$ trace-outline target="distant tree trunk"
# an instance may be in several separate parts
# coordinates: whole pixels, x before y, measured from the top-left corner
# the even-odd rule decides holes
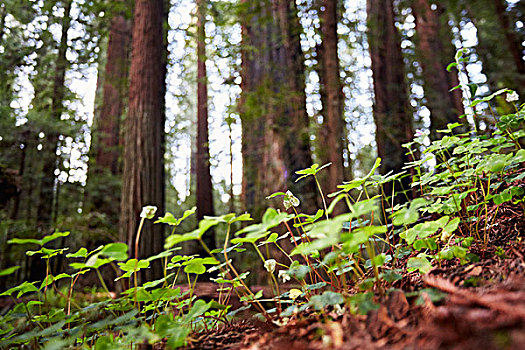
[[[396,173],[401,172],[405,162],[410,161],[409,157],[405,155],[406,151],[401,145],[413,139],[412,117],[409,111],[407,88],[399,35],[395,26],[393,4],[393,0],[367,0],[367,7],[369,47],[373,77],[374,86],[375,102],[373,107],[374,119],[376,126],[376,141],[379,157],[383,160],[380,169],[381,175],[392,171]],[[410,179],[405,177],[401,183],[410,198]],[[392,195],[392,187],[388,185],[385,189],[387,195]],[[403,200],[404,196],[399,194],[395,196],[398,201]],[[401,190],[396,185],[396,195]]]
[[[495,7],[497,16],[503,32],[504,33],[509,51],[511,53],[514,63],[516,67],[516,70],[519,75],[518,80],[522,85],[525,84],[525,63],[523,59],[524,54],[522,45],[519,40],[513,27],[514,25],[510,23],[508,15],[506,9],[506,0],[494,0]]]
[[[119,162],[120,156],[120,126],[127,98],[127,81],[129,62],[129,55],[131,39],[131,30],[129,21],[121,14],[117,14],[111,21],[107,51],[106,63],[104,71],[104,77],[102,103],[99,113],[96,118],[92,141],[94,159],[91,163],[88,173],[88,180],[89,184],[87,196],[88,206],[107,215],[111,223],[116,226],[118,222],[119,206],[114,204],[120,202],[120,188],[116,184],[116,179],[107,179],[108,175],[118,176],[122,173]]]
[[[435,4],[436,8],[432,10],[430,0],[414,0],[412,7],[412,12],[416,19],[416,28],[417,34],[416,45],[423,71],[425,97],[427,101],[427,106],[431,113],[431,139],[435,140],[444,136],[436,131],[446,129],[449,123],[460,122],[459,116],[465,114],[461,100],[461,89],[456,89],[450,93],[450,89],[459,84],[456,70],[447,73],[446,68],[449,63],[453,61],[454,55],[450,38],[450,29],[445,22],[442,27],[441,15],[444,11],[439,4]]]
[[[56,178],[55,173],[58,158],[56,154],[59,140],[59,128],[54,124],[48,133],[46,142],[42,143],[43,147],[41,151],[43,164],[42,175],[42,179],[40,186],[39,202],[37,212],[37,221],[39,226],[42,231],[48,230],[52,220],[54,189]],[[60,41],[56,63],[51,105],[51,119],[57,124],[60,120],[64,108],[63,103],[65,92],[65,76],[67,65],[66,53],[68,46],[68,32],[71,22],[70,14],[72,1],[66,1],[64,7],[64,15],[62,19],[61,39]]]
[[[3,38],[5,31],[5,20],[7,15],[6,6],[3,2],[1,5],[0,3],[0,43],[2,43]]]
[[[41,173],[40,190],[38,194],[37,219],[37,223],[38,231],[43,235],[50,233],[53,217],[53,201],[59,200],[55,196],[55,186],[56,178],[55,171],[57,167],[58,158],[56,153],[58,148],[60,131],[58,125],[64,109],[63,103],[65,95],[65,75],[68,64],[66,56],[68,45],[68,33],[71,23],[71,18],[70,16],[72,1],[68,1],[64,3],[64,14],[61,21],[61,37],[55,64],[55,73],[53,79],[51,104],[48,110],[42,110],[43,115],[49,115],[52,124],[46,134],[46,140],[42,143],[42,148],[40,152],[43,164]],[[30,280],[37,280],[42,279],[45,275],[45,265],[41,259],[32,257],[30,260],[31,267],[29,277]]]
[[[207,86],[205,34],[206,14],[206,0],[197,0],[197,135],[196,168],[196,194],[197,220],[201,220],[206,216],[210,216],[214,215],[212,181],[210,171],[210,162],[208,132],[208,95]],[[215,238],[213,233],[208,233],[202,238],[206,245],[211,249],[215,249]]]
[[[344,179],[343,149],[345,134],[345,126],[343,118],[344,106],[344,96],[341,83],[338,53],[338,42],[337,27],[338,21],[337,0],[326,0],[318,3],[325,8],[320,13],[321,20],[320,27],[322,41],[318,48],[319,67],[318,72],[320,79],[320,91],[322,106],[323,123],[317,140],[321,143],[318,152],[322,164],[332,163],[321,176],[323,187],[329,193],[337,190],[337,185],[341,184]],[[338,206],[339,212],[344,206]]]
[[[130,74],[129,103],[129,110],[124,126],[124,142],[123,177],[119,234],[121,240],[127,242],[130,247],[130,253],[134,256],[134,244],[140,213],[143,206],[156,205],[159,213],[164,213],[164,185],[163,148],[165,115],[164,110],[165,72],[163,23],[164,17],[163,0],[137,0],[135,3]],[[162,225],[152,225],[153,220],[147,220],[143,228],[139,250],[139,259],[161,252],[164,241]],[[148,269],[144,276],[148,279],[160,277],[163,273],[159,265]]]
[[[299,41],[300,29],[295,2],[288,0],[262,0],[250,2],[249,15],[243,16],[242,30],[243,46],[242,57],[242,92],[240,104],[240,112],[243,131],[242,149],[243,155],[243,200],[245,208],[255,217],[260,217],[264,208],[268,205],[264,198],[273,192],[291,189],[302,201],[301,210],[311,212],[316,208],[316,193],[312,179],[295,183],[296,171],[310,166],[312,161],[309,145],[308,122],[306,106],[303,56]]]
[[[502,88],[509,88],[517,91],[520,96],[525,95],[525,72],[520,73],[520,69],[523,69],[523,63],[521,62],[519,53],[524,51],[520,45],[517,33],[509,21],[505,4],[495,0],[471,0],[465,2],[466,16],[471,20],[477,31],[477,37],[478,43],[476,47],[476,53],[478,54],[483,65],[483,72],[487,78],[487,83],[491,91],[494,92]],[[516,38],[517,43],[513,43]]]

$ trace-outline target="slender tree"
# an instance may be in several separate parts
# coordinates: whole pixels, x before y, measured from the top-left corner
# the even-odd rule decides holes
[[[55,180],[55,170],[57,167],[57,151],[60,133],[58,126],[64,108],[63,104],[66,90],[65,85],[65,75],[68,64],[66,54],[68,47],[68,33],[71,23],[70,11],[71,13],[72,0],[64,1],[64,13],[61,23],[61,35],[55,67],[55,74],[53,80],[52,94],[50,110],[51,122],[53,124],[48,133],[46,142],[43,143],[42,156],[43,165],[37,213],[37,218],[39,225],[42,230],[48,230],[52,220]]]
[[[210,160],[208,140],[208,93],[207,86],[205,34],[206,14],[206,0],[197,0],[197,136],[196,159],[196,194],[197,220],[203,219],[206,215],[210,216],[214,215],[212,181],[210,171]],[[215,249],[215,240],[213,234],[208,233],[202,238],[210,249]]]
[[[127,242],[133,252],[138,225],[139,215],[143,206],[156,205],[160,213],[164,212],[164,179],[163,148],[165,115],[164,114],[165,71],[164,65],[165,49],[163,38],[164,0],[137,0],[135,3],[130,73],[129,110],[124,126],[123,182],[122,187],[120,224],[119,231],[121,240]],[[161,251],[163,244],[163,233],[161,225],[153,225],[149,219],[143,228],[139,257],[150,256]],[[148,279],[159,277],[163,271],[159,268],[152,268],[144,275]]]
[[[393,171],[396,173],[401,172],[405,162],[410,160],[401,144],[411,141],[413,134],[412,118],[409,109],[408,97],[399,34],[395,26],[393,0],[367,0],[367,14],[369,47],[373,77],[375,101],[373,107],[374,119],[376,126],[376,143],[379,157],[383,160],[379,171],[383,174]],[[406,176],[401,183],[404,191],[410,190],[410,181]],[[392,194],[392,188],[388,185],[385,189],[388,195]],[[402,200],[403,196],[396,196],[397,200]],[[395,192],[400,192],[398,187]]]
[[[412,12],[416,19],[416,28],[417,34],[416,45],[423,72],[425,97],[427,102],[427,106],[431,113],[430,135],[432,140],[439,139],[442,135],[438,131],[446,128],[449,123],[460,122],[459,116],[464,114],[461,92],[460,88],[449,91],[460,83],[456,71],[447,72],[446,68],[448,63],[452,62],[455,54],[452,46],[450,30],[447,23],[442,17],[444,10],[440,4],[432,3],[428,0],[413,0]]]
[[[323,123],[318,138],[324,144],[317,148],[321,163],[332,163],[325,173],[321,174],[325,190],[332,192],[337,191],[337,185],[341,184],[344,178],[343,148],[345,135],[345,126],[343,114],[344,110],[344,97],[340,75],[340,67],[338,55],[338,37],[337,33],[338,15],[338,0],[333,0],[319,1],[320,20],[321,43],[318,48],[318,55],[319,65],[318,72],[320,79],[320,91],[322,106]]]

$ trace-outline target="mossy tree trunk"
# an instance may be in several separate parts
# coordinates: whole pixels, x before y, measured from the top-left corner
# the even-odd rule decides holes
[[[275,0],[245,1],[243,3],[246,12],[241,19],[243,40],[242,61],[242,92],[240,110],[243,132],[242,148],[243,156],[243,197],[244,207],[256,217],[260,217],[264,208],[270,204],[264,198],[273,192],[291,190],[302,200],[301,210],[309,212],[313,211],[317,205],[315,187],[312,179],[307,179],[295,184],[296,171],[310,166],[312,162],[309,138],[309,122],[306,107],[303,54],[300,45],[300,28],[295,1]]]

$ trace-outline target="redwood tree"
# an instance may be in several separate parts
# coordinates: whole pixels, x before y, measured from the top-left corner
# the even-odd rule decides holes
[[[432,4],[429,0],[414,0],[412,7],[412,12],[416,19],[416,29],[417,33],[416,44],[419,58],[423,69],[424,89],[427,106],[431,113],[431,140],[439,139],[442,135],[436,131],[446,129],[448,123],[460,122],[459,116],[464,114],[461,91],[460,89],[450,90],[459,84],[457,71],[447,72],[446,67],[453,60],[455,52],[451,40],[450,28],[442,18],[444,10],[439,3]]]
[[[197,134],[196,167],[196,195],[197,219],[200,220],[206,216],[210,216],[214,215],[212,183],[210,171],[210,161],[208,141],[208,96],[207,85],[206,62],[205,34],[206,12],[206,4],[205,0],[197,0],[197,80]],[[209,232],[202,238],[211,250],[215,248],[215,240],[213,235]]]
[[[131,252],[133,250],[135,237],[138,225],[139,215],[143,206],[155,205],[160,213],[164,213],[164,188],[163,136],[165,119],[164,108],[165,75],[164,62],[163,21],[164,17],[163,0],[137,0],[135,3],[130,73],[129,110],[124,126],[123,182],[122,187],[120,225],[119,229],[120,239],[128,243]],[[143,258],[161,251],[163,246],[163,233],[161,225],[153,225],[151,220],[147,220],[143,228],[139,256]],[[151,268],[146,275],[148,279],[158,277],[162,274],[161,268]]]
[[[321,163],[333,163],[322,175],[322,183],[326,191],[333,192],[337,190],[337,185],[341,184],[344,178],[343,149],[345,133],[344,113],[344,97],[340,75],[340,67],[338,55],[338,40],[337,29],[338,19],[337,0],[319,1],[320,9],[320,20],[321,43],[318,48],[318,55],[319,65],[318,72],[320,80],[320,91],[322,106],[323,123],[319,133],[318,138],[322,144],[318,149],[318,153]]]
[[[122,173],[119,163],[120,155],[120,129],[121,121],[127,99],[129,56],[131,37],[131,26],[124,13],[117,13],[111,20],[104,73],[98,76],[103,80],[102,102],[99,113],[95,117],[95,125],[92,135],[93,158],[89,167],[87,196],[89,204],[92,208],[107,215],[113,225],[118,223],[118,212],[119,206],[114,205],[115,201],[120,201],[120,187],[115,183],[119,180],[115,177]]]
[[[405,162],[410,160],[401,144],[411,141],[413,134],[412,119],[409,109],[407,87],[399,34],[395,26],[393,0],[367,0],[368,39],[373,77],[375,99],[373,109],[374,119],[376,126],[376,140],[378,155],[382,160],[380,171],[383,175],[391,171],[396,173],[401,172]],[[406,176],[401,183],[404,191],[410,190],[410,181]],[[387,195],[392,195],[392,188],[387,186],[386,191]],[[403,196],[396,196],[400,201]],[[399,192],[398,186],[395,193]]]
[[[300,44],[300,26],[295,1],[285,0],[262,0],[260,1],[244,1],[246,13],[242,20],[243,49],[242,54],[242,91],[240,111],[243,131],[242,149],[243,155],[243,195],[245,208],[257,217],[265,206],[264,197],[274,192],[290,189],[302,200],[303,210],[312,211],[316,206],[316,199],[314,183],[310,178],[295,184],[296,175],[295,171],[309,167],[312,161],[309,140],[306,106],[303,55]]]

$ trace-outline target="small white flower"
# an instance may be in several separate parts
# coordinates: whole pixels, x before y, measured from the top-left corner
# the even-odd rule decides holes
[[[289,318],[285,317],[284,318],[272,320],[273,323],[278,326],[281,327],[285,326],[289,322]]]
[[[140,216],[142,218],[153,219],[156,212],[157,211],[157,207],[155,206],[144,206],[141,211]]]
[[[283,204],[286,210],[293,206],[297,208],[300,204],[300,200],[296,197],[293,194],[289,189],[283,199]]]
[[[273,273],[275,270],[276,264],[276,260],[272,259],[269,259],[265,261],[264,266],[267,271],[271,273]]]
[[[345,312],[346,311],[344,307],[342,307],[338,304],[335,304],[334,307],[334,311],[338,316],[342,316]]]
[[[282,280],[283,283],[285,283],[291,279],[289,275],[287,274],[286,270],[279,270],[278,274],[278,278]]]
[[[510,103],[510,102],[514,102],[519,100],[519,95],[514,91],[510,92],[507,92],[506,99],[506,101]]]
[[[417,137],[415,138],[427,135],[422,131],[423,130],[417,129],[414,135],[414,137]]]

